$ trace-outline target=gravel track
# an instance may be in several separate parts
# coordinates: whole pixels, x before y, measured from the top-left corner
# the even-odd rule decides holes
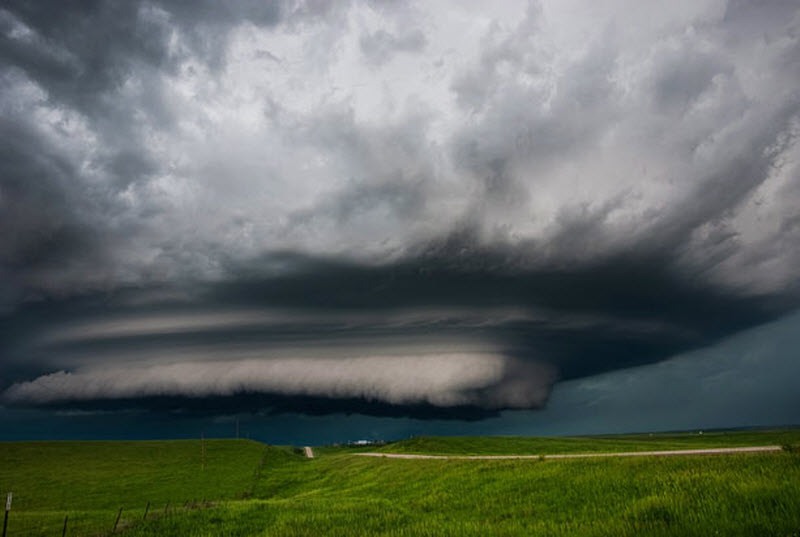
[[[724,448],[714,448],[679,450],[642,451],[630,452],[577,453],[566,454],[518,455],[435,455],[413,454],[383,453],[374,452],[356,453],[356,456],[402,459],[430,459],[453,460],[525,460],[590,458],[607,457],[630,457],[653,456],[659,457],[670,456],[713,455],[744,453],[776,452],[782,450],[781,446],[771,445],[769,446],[759,446]]]

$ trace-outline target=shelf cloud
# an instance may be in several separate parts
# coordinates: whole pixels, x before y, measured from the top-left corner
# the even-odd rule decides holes
[[[13,385],[3,393],[6,402],[45,405],[168,397],[199,398],[262,394],[290,397],[311,397],[337,399],[352,399],[396,405],[429,405],[439,407],[532,408],[543,404],[553,380],[553,371],[546,366],[511,360],[497,355],[419,355],[415,356],[364,356],[356,358],[321,359],[315,358],[230,360],[207,362],[187,362],[88,369],[72,373],[61,371],[42,376],[32,381]]]
[[[305,411],[301,398],[313,398],[317,409],[394,413],[397,409],[424,418],[433,407],[487,410],[544,406],[552,383],[670,359],[800,308],[800,11],[792,1],[706,0],[655,6],[624,0],[598,5],[570,1],[508,2],[491,8],[460,2],[226,2],[9,2],[0,7],[0,388],[7,405],[107,404],[113,399],[146,406],[151,398],[220,399],[262,394],[275,407]]]

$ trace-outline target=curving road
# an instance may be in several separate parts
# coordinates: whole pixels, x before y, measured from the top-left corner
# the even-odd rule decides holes
[[[435,455],[413,454],[383,453],[373,452],[357,453],[353,454],[359,456],[401,459],[431,459],[454,460],[511,460],[528,459],[532,460],[613,457],[660,456],[718,455],[726,454],[762,452],[776,452],[782,450],[781,446],[772,445],[768,446],[759,446],[724,448],[713,448],[678,450],[623,452],[581,453],[569,454],[527,455]]]

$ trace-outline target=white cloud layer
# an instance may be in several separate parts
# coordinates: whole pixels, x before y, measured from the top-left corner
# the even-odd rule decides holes
[[[482,354],[444,354],[407,356],[368,356],[345,359],[282,358],[203,362],[182,362],[169,364],[117,365],[69,372],[61,371],[39,377],[31,381],[14,384],[2,394],[7,403],[41,405],[88,401],[96,402],[120,399],[139,399],[164,396],[194,398],[251,394],[322,397],[333,399],[357,398],[367,401],[401,405],[427,404],[441,407],[478,406],[485,408],[533,408],[544,404],[554,379],[554,370],[546,365],[518,361],[498,355]]]

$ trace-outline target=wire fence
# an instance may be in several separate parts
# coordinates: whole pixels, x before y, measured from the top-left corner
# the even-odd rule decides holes
[[[187,500],[157,504],[149,502],[142,506],[124,505],[116,509],[88,510],[52,510],[44,511],[23,509],[19,510],[9,509],[4,512],[4,525],[1,537],[57,537],[110,536],[149,521],[184,513],[191,510],[210,508],[217,505],[212,501],[191,499]]]

